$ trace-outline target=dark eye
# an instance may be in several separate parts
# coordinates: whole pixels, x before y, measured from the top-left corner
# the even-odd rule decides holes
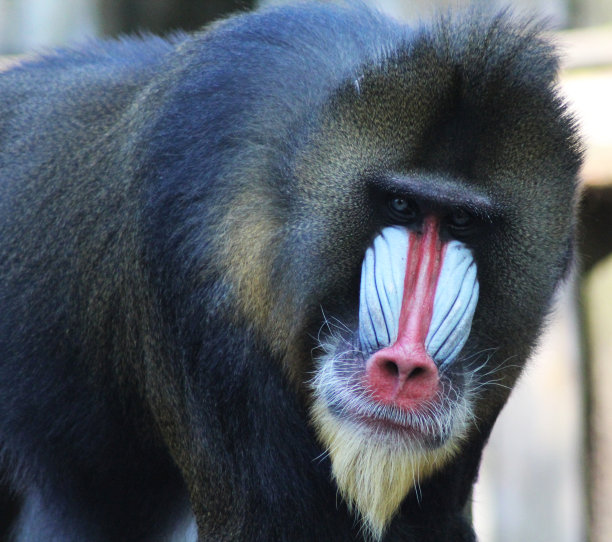
[[[392,218],[403,223],[409,223],[417,220],[418,214],[418,208],[414,202],[406,198],[398,196],[394,196],[389,199],[388,204],[389,210]]]
[[[446,217],[446,221],[451,233],[460,234],[466,234],[471,232],[475,226],[475,221],[473,215],[462,209],[455,209],[451,214]]]

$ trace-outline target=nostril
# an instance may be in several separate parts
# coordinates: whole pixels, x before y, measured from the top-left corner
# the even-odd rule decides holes
[[[422,367],[416,367],[408,374],[407,379],[416,378],[428,372]]]
[[[394,378],[398,376],[399,374],[399,370],[398,365],[394,362],[390,360],[388,360],[382,364],[381,365],[382,370],[389,376]]]

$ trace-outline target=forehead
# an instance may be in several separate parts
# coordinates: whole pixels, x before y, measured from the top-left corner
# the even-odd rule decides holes
[[[424,39],[407,45],[376,65],[365,66],[356,78],[345,81],[324,104],[314,146],[319,168],[328,167],[341,177],[352,178],[390,171],[408,174],[427,172],[463,179],[468,183],[499,190],[497,185],[508,186],[505,177],[529,177],[532,188],[543,187],[553,178],[559,194],[559,179],[565,179],[567,194],[573,191],[574,178],[580,162],[573,125],[556,95],[551,81],[543,82],[540,74],[522,73],[526,69],[515,50],[514,62],[493,56],[475,61],[472,54],[451,55],[432,40]],[[489,52],[484,46],[482,56]]]

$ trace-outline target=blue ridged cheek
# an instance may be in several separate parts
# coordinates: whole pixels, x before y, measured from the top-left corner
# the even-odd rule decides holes
[[[464,244],[458,241],[451,241],[447,245],[434,300],[434,307],[432,319],[425,342],[427,353],[441,366],[452,362],[457,356],[467,341],[471,328],[473,316],[478,302],[479,286],[477,278],[476,265],[471,252]]]
[[[392,345],[397,339],[399,333],[398,326],[402,304],[409,239],[408,229],[397,226],[385,228],[366,252],[362,266],[359,312],[359,336],[361,349],[367,357],[381,348]],[[456,358],[467,340],[478,299],[478,285],[475,262],[470,250],[460,241],[452,241],[447,244],[435,294],[432,319],[425,342],[426,350],[439,366],[450,363]]]
[[[387,227],[375,238],[371,247],[367,249],[362,266],[360,289],[359,320],[359,334],[362,351],[368,355],[383,347],[393,344],[397,340],[399,318],[402,301],[409,239],[408,232],[405,228],[397,227]]]

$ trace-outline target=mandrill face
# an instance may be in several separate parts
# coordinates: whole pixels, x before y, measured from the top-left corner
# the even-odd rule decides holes
[[[440,446],[457,433],[451,410],[458,406],[447,398],[454,385],[447,372],[468,339],[479,292],[475,261],[470,250],[462,241],[442,240],[439,234],[439,220],[432,216],[418,227],[389,226],[383,229],[367,250],[362,266],[359,302],[359,328],[353,339],[341,340],[330,353],[330,362],[323,364],[328,372],[325,377],[319,376],[315,384],[315,391],[336,415],[343,412],[347,418],[370,427],[375,439],[391,435],[391,442],[404,432],[411,441],[417,441],[428,447]],[[396,197],[392,204],[403,209],[408,204]]]

